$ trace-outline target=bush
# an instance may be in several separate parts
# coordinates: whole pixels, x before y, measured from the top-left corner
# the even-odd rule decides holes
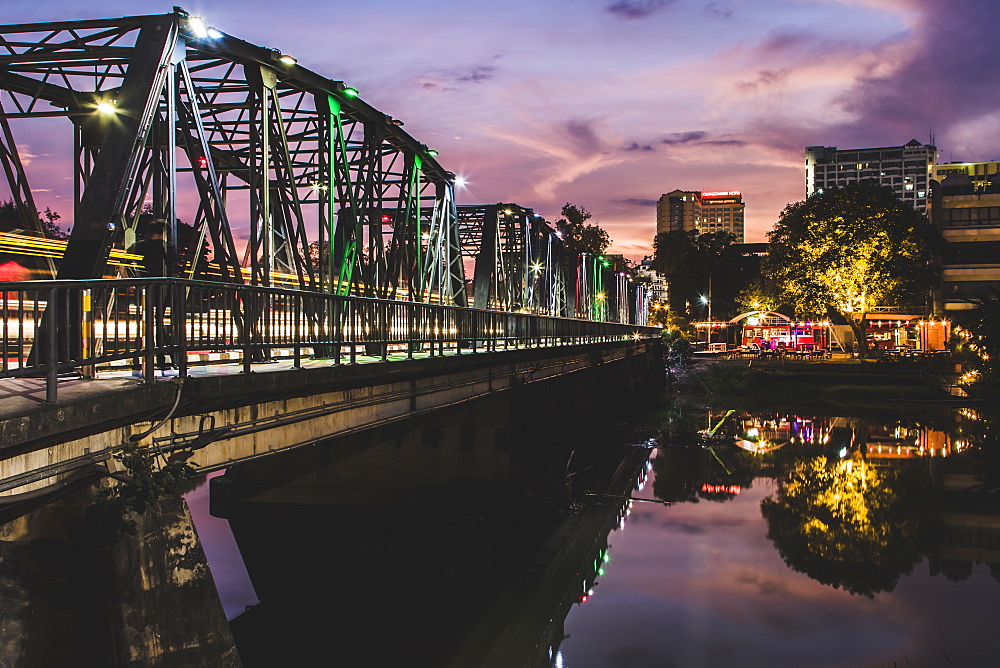
[[[661,333],[665,349],[665,357],[668,367],[673,368],[687,366],[692,359],[693,349],[691,342],[680,330],[672,328],[670,329],[664,329]]]

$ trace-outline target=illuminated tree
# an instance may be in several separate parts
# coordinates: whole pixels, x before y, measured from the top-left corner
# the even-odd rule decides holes
[[[869,180],[815,194],[806,200],[787,205],[769,238],[770,243],[764,269],[766,277],[774,282],[781,297],[800,313],[826,316],[836,313],[844,317],[853,329],[862,353],[866,352],[866,339],[863,324],[870,309],[876,305],[924,306],[928,292],[938,281],[933,259],[941,244],[940,233],[925,216],[894,196],[891,190]]]
[[[686,334],[681,329],[672,326],[662,329],[661,336],[664,347],[664,359],[669,372],[688,365],[692,359],[693,349],[691,342],[693,332]]]
[[[778,492],[762,501],[761,509],[768,526],[768,536],[788,566],[826,585],[871,597],[877,592],[893,590],[900,575],[909,574],[922,557],[927,526],[925,500],[927,496],[918,472],[910,470],[877,470],[858,456],[850,459],[829,461],[826,457],[798,461],[779,482]]]
[[[956,355],[956,359],[961,362],[966,373],[970,378],[1000,379],[1000,299],[989,299],[967,314],[963,314],[962,323],[965,327],[956,327],[953,333],[952,346]],[[970,376],[971,371],[977,372]]]
[[[759,275],[750,285],[737,296],[737,303],[741,311],[776,311],[781,307],[774,284]]]

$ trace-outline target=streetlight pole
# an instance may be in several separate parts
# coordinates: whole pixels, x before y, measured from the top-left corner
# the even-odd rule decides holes
[[[708,283],[708,299],[707,303],[708,333],[707,342],[710,348],[712,329],[712,275],[710,272]]]

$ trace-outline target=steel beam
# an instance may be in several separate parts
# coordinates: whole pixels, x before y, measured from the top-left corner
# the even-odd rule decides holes
[[[81,199],[78,214],[57,278],[62,279],[98,278],[104,275],[112,232],[121,226],[124,202],[137,171],[137,162],[145,144],[159,97],[162,92],[166,70],[169,66],[173,43],[177,36],[175,23],[170,16],[152,16],[143,22],[133,56],[118,93],[117,112],[112,122],[107,123],[102,144]]]

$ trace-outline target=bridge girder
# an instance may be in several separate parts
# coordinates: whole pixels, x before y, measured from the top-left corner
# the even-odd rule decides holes
[[[476,259],[473,281],[474,304],[478,308],[531,312],[555,316],[568,316],[566,299],[563,245],[556,231],[530,209],[511,203],[500,203],[492,205],[458,206],[458,228],[463,250]]]
[[[144,213],[176,222],[181,216],[194,226],[196,242],[187,247],[190,276],[199,270],[195,261],[209,244],[223,280],[269,285],[279,280],[306,289],[465,305],[464,283],[454,201],[454,176],[435,161],[434,152],[405,133],[393,119],[362,101],[351,88],[303,68],[278,52],[205,28],[179,9],[173,14],[0,26],[0,130],[25,122],[20,119],[70,118],[74,129],[74,224],[59,278],[103,277],[111,244],[130,245]],[[33,208],[27,178],[8,132],[0,148],[11,191],[19,207]],[[114,115],[102,115],[100,104],[114,104]],[[236,239],[247,237],[241,254]]]

